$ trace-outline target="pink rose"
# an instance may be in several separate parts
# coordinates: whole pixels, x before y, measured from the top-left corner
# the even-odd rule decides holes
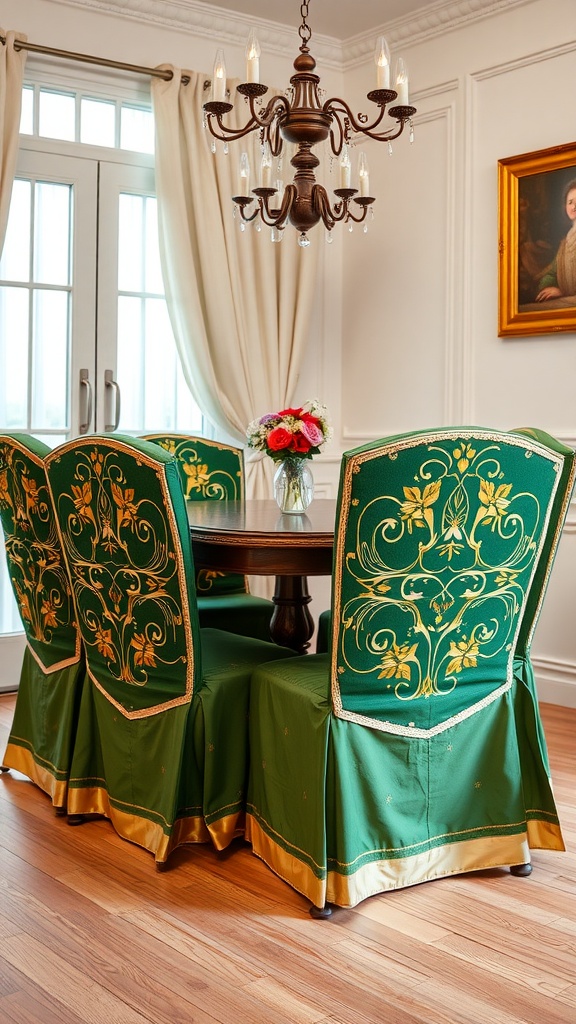
[[[323,441],[323,433],[313,418],[308,419],[303,417],[302,422],[301,431],[310,443],[311,446],[319,446]]]

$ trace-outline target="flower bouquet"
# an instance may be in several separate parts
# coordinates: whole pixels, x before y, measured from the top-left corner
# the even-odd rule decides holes
[[[312,475],[305,461],[312,458],[332,436],[332,429],[329,424],[326,407],[314,400],[306,402],[302,407],[284,409],[276,413],[267,414],[249,424],[247,432],[248,446],[263,452],[279,464],[274,480],[275,497],[283,512],[296,513],[305,511],[313,497],[313,482]]]

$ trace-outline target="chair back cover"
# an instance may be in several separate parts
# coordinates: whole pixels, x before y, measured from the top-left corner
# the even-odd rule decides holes
[[[77,710],[84,673],[83,655],[70,584],[48,485],[44,460],[50,450],[44,443],[28,435],[3,433],[0,437],[0,517],[4,533],[8,572],[27,640],[20,677],[14,717],[3,761],[4,766],[21,772],[48,794],[56,807],[65,808],[76,725]]]
[[[47,673],[77,663],[80,657],[80,639],[76,623],[69,581],[47,482],[44,458],[51,451],[44,443],[28,435],[3,433],[0,437],[0,516],[4,533],[8,572],[30,651],[42,670]]]
[[[68,563],[90,678],[109,703],[126,719],[144,718],[190,702],[197,672],[195,646],[197,624],[190,612],[190,599],[194,600],[193,571],[189,546],[181,545],[181,535],[186,536],[188,527],[176,460],[158,447],[128,436],[81,437],[53,451],[47,460],[49,479]]]
[[[565,455],[526,435],[463,427],[394,437],[347,453],[343,457],[333,589],[331,684],[335,715],[389,733],[417,737],[437,734],[485,707],[511,687],[521,625],[531,633],[541,601],[573,479],[573,463],[565,464]]]
[[[239,448],[196,436],[176,434],[150,434],[142,438],[157,444],[176,457],[186,501],[224,500],[243,501],[245,497],[243,450]],[[196,575],[196,585],[198,596],[214,596],[247,591],[247,580],[242,574],[199,569]]]

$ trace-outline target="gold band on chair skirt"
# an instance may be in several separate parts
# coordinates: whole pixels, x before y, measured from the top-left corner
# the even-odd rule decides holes
[[[14,743],[8,743],[2,763],[4,767],[20,772],[28,778],[50,797],[55,807],[64,807],[66,803],[68,784],[66,780],[58,780],[53,773],[57,768],[45,767],[38,763],[32,752],[24,747]]]
[[[102,787],[72,787],[69,791],[68,814],[90,814],[101,815],[109,819],[117,832],[122,838],[140,845],[155,855],[156,863],[164,863],[174,848],[187,843],[199,843],[210,842],[210,834],[201,815],[183,817],[176,819],[168,835],[161,824],[134,812],[122,811],[110,802],[107,791]]]
[[[402,858],[384,858],[364,865],[357,871],[322,871],[323,877],[317,877],[310,867],[271,838],[251,815],[247,815],[246,838],[252,845],[253,851],[281,878],[319,907],[329,903],[344,907],[353,907],[372,895],[451,875],[497,867],[504,867],[530,862],[529,847],[564,850],[559,826],[541,821],[528,821],[527,832],[519,834],[478,838],[448,843],[433,848],[424,853]]]

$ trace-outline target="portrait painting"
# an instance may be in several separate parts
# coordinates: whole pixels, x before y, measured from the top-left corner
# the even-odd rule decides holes
[[[498,167],[499,235],[499,336],[537,335],[576,330],[576,143],[499,160]]]

